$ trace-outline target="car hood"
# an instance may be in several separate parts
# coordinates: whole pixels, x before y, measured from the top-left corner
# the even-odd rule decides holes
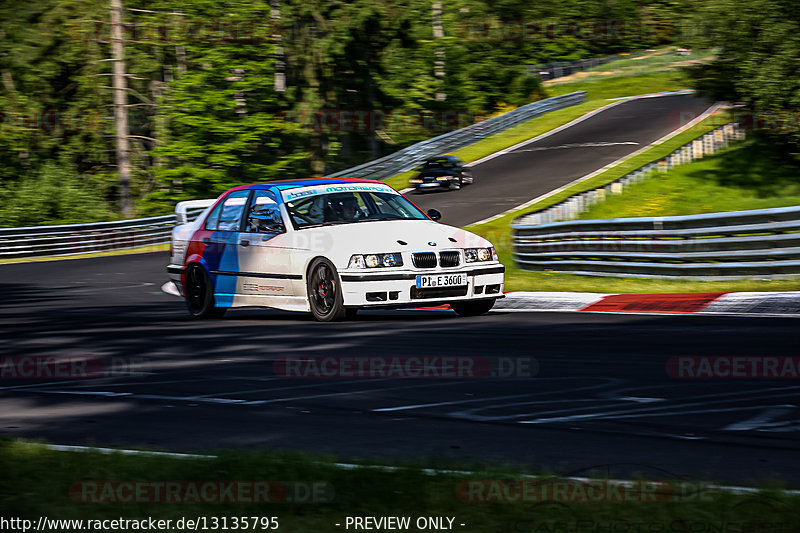
[[[387,221],[361,222],[298,230],[291,233],[294,247],[310,250],[333,258],[339,256],[348,258],[355,253],[376,253],[433,251],[458,248],[483,247],[492,246],[488,240],[465,230],[427,220]]]

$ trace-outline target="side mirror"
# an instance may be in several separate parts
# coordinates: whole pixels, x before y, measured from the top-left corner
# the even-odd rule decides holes
[[[434,209],[429,209],[426,214],[431,220],[436,221],[440,220],[442,217],[442,215],[438,210]]]

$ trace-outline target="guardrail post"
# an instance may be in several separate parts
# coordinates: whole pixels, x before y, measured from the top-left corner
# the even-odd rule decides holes
[[[713,140],[713,133],[708,133],[703,136],[703,150],[704,154],[709,155],[715,153],[714,145]]]
[[[692,147],[693,159],[697,160],[702,158],[704,154],[703,153],[703,143],[702,139],[696,139],[692,141]]]
[[[600,188],[596,189],[596,201],[601,202],[605,200],[606,194],[606,190],[603,188]]]
[[[723,149],[726,145],[726,144],[722,128],[718,128],[713,131],[715,146],[716,150]]]

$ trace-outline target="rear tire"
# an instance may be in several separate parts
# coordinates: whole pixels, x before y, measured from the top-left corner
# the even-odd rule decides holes
[[[463,302],[456,302],[451,304],[451,308],[460,316],[478,316],[487,313],[493,307],[495,300],[483,300]]]
[[[189,267],[186,272],[184,287],[185,300],[190,316],[195,319],[218,318],[222,318],[226,312],[227,308],[216,307],[214,298],[213,289],[210,279],[204,268],[199,265],[195,264]]]
[[[307,290],[309,306],[314,317],[317,321],[323,322],[338,321],[344,319],[348,311],[344,308],[342,291],[337,270],[331,262],[324,258],[318,258],[312,262],[307,274]]]

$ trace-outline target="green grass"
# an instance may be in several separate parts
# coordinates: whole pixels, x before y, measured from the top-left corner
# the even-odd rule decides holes
[[[646,53],[628,57],[624,57],[618,60],[595,67],[587,71],[577,73],[569,77],[547,81],[543,84],[549,88],[555,88],[576,81],[587,83],[614,78],[635,77],[675,70],[690,62],[705,62],[710,60],[714,57],[712,52],[703,50],[693,52],[689,55],[681,56],[675,54],[675,47],[660,48],[656,53]]]
[[[765,482],[759,495],[734,495],[707,491],[703,485],[672,480],[682,497],[667,493],[657,502],[482,503],[459,498],[455,489],[468,480],[515,480],[528,473],[516,467],[493,465],[411,464],[391,472],[364,468],[346,470],[332,465],[333,458],[290,453],[224,451],[209,459],[179,458],[81,452],[55,452],[27,442],[0,439],[0,516],[35,520],[40,516],[63,519],[105,519],[150,517],[176,520],[182,517],[278,516],[281,531],[296,533],[346,531],[344,521],[347,516],[455,516],[455,530],[468,532],[525,531],[552,531],[557,522],[572,524],[571,531],[580,523],[651,523],[664,532],[677,520],[694,523],[695,530],[710,531],[712,524],[758,522],[782,525],[781,531],[796,531],[800,525],[800,498],[779,491],[775,483]],[[120,503],[76,503],[70,496],[70,487],[78,489],[74,496],[80,501],[81,487],[73,484],[89,481],[252,481],[321,483],[328,501],[313,503],[208,504]],[[471,469],[473,473],[440,472],[429,476],[420,467]],[[652,471],[643,470],[640,479],[652,478]],[[660,472],[654,479],[665,480]]]
[[[583,219],[685,215],[800,205],[800,167],[785,160],[764,140],[754,138],[738,143],[726,150],[692,163],[683,165],[664,173],[655,174],[645,181],[629,187],[624,194],[610,197],[579,216]]]

